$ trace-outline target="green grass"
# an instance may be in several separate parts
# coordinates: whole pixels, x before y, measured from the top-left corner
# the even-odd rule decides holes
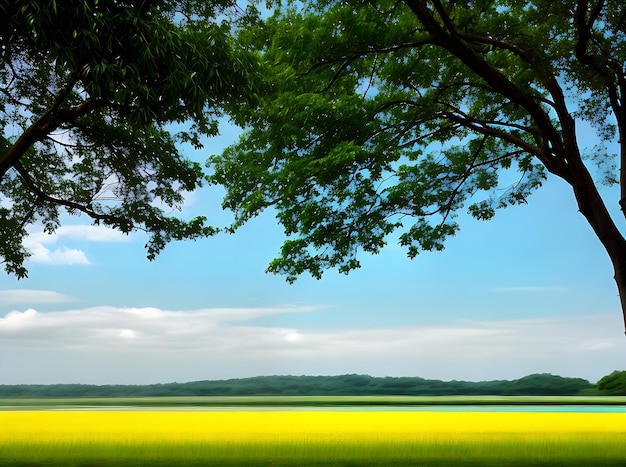
[[[201,443],[197,442],[169,443],[138,443],[83,441],[47,443],[33,441],[26,444],[10,443],[0,446],[0,465],[29,466],[192,466],[244,465],[291,466],[297,465],[372,466],[526,466],[534,465],[553,466],[624,466],[626,457],[626,438],[621,434],[568,437],[557,435],[541,438],[503,434],[488,436],[480,440],[436,440],[416,442],[402,442],[384,441],[379,443],[339,442],[309,443],[305,441],[270,443],[243,441],[239,443]]]
[[[376,406],[484,405],[626,405],[626,396],[459,396],[181,396],[175,397],[86,398],[0,398],[0,409],[60,407],[178,407],[186,406],[201,407],[253,407],[257,406],[274,407],[307,407]]]

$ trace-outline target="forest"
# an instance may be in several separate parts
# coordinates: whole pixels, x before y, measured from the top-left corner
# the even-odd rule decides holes
[[[459,381],[445,381],[415,377],[377,377],[353,374],[334,376],[262,376],[236,379],[199,381],[183,383],[174,382],[163,384],[137,385],[99,385],[77,384],[26,385],[0,385],[0,397],[139,397],[176,396],[257,396],[261,395],[284,396],[351,396],[384,395],[445,396],[452,395],[537,395],[548,396],[557,395],[602,394],[595,385],[584,379],[565,377],[545,373],[529,375],[515,380],[497,380],[477,382]]]

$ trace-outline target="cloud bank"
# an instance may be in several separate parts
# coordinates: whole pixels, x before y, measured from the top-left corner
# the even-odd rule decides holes
[[[69,225],[59,227],[52,235],[42,232],[31,233],[24,240],[24,246],[32,253],[28,260],[33,263],[53,265],[87,265],[92,264],[83,250],[62,245],[51,247],[59,242],[70,240],[77,241],[106,242],[124,242],[129,240],[129,236],[125,235],[118,231],[104,226],[86,225]]]
[[[0,306],[10,306],[20,304],[53,304],[69,302],[73,299],[66,295],[57,292],[45,290],[16,289],[14,290],[0,290]]]
[[[227,378],[279,374],[326,374],[364,373],[376,376],[420,376],[428,378],[473,380],[510,379],[537,372],[583,377],[593,381],[621,367],[626,347],[618,314],[607,314],[568,318],[554,318],[481,322],[470,321],[440,326],[408,326],[377,329],[320,329],[254,325],[249,321],[263,316],[316,311],[313,307],[206,309],[173,311],[154,308],[121,308],[102,307],[43,313],[32,308],[22,311],[12,311],[0,319],[0,384],[35,383],[60,383],[133,384]]]

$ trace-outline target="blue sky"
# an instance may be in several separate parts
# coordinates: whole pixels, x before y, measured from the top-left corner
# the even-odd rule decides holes
[[[447,242],[445,252],[424,253],[411,262],[393,240],[380,256],[361,256],[363,267],[347,276],[328,270],[321,282],[304,276],[291,286],[283,278],[263,273],[284,239],[271,213],[254,220],[234,235],[170,244],[154,263],[146,260],[142,233],[126,237],[106,229],[89,226],[86,218],[71,218],[53,237],[34,232],[27,242],[34,254],[29,264],[30,278],[20,281],[0,275],[0,384],[31,383],[157,383],[278,374],[330,374],[365,373],[377,376],[419,376],[428,378],[473,380],[512,379],[539,371],[593,380],[625,366],[626,340],[609,258],[576,208],[570,188],[552,178],[523,205],[500,211],[492,221],[482,222],[461,215],[461,232]],[[227,217],[219,209],[220,191],[208,187],[189,196],[183,212],[188,216],[203,214],[221,225]],[[225,125],[222,136],[208,141],[205,150],[188,153],[189,157],[202,161],[236,139],[236,130]],[[602,188],[612,208],[617,208],[616,189]]]

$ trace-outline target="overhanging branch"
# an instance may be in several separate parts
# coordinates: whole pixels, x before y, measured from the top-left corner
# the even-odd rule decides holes
[[[73,121],[105,105],[105,102],[99,99],[89,98],[77,106],[67,109],[60,108],[67,97],[72,90],[77,79],[72,78],[60,92],[47,111],[40,117],[28,128],[24,131],[10,149],[0,156],[0,180],[4,177],[7,171],[18,163],[20,159],[32,145],[46,137],[53,131],[59,128],[62,124]]]
[[[93,219],[107,221],[114,224],[121,224],[128,222],[124,219],[96,212],[91,209],[87,206],[76,202],[53,197],[43,191],[36,183],[32,177],[19,161],[14,164],[14,166],[30,191],[38,197],[38,199],[49,202],[56,205],[62,206],[80,211],[84,213]]]
[[[531,153],[539,157],[549,171],[567,180],[571,177],[566,159],[566,149],[558,131],[554,126],[550,118],[533,97],[518,87],[501,72],[487,63],[485,59],[470,48],[460,36],[448,32],[433,15],[426,2],[419,0],[404,0],[405,4],[409,7],[430,34],[434,43],[449,52],[480,77],[497,93],[526,110],[545,136],[545,148],[539,149],[521,140],[515,141],[522,147],[527,147]],[[441,8],[436,10],[444,23],[451,20]],[[476,127],[477,131],[500,135],[498,130]],[[557,155],[557,157],[548,157],[548,153]],[[502,131],[502,135],[506,139]]]

